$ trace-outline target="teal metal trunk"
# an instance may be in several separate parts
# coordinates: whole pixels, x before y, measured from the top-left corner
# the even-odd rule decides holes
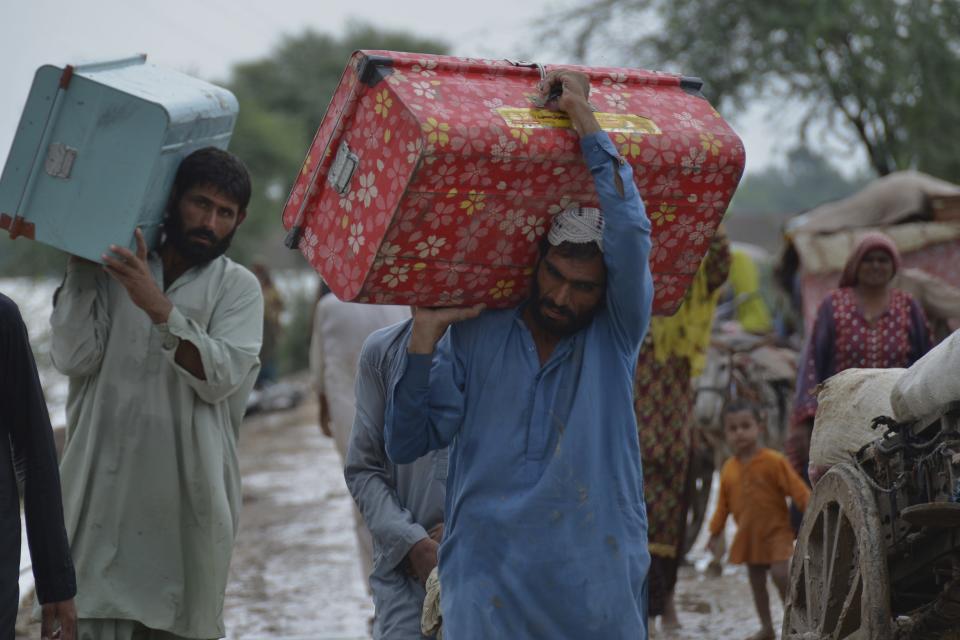
[[[128,59],[73,67],[44,66],[37,70],[0,182],[0,225],[13,237],[24,236],[98,263],[110,243],[135,249],[134,231],[139,225],[152,248],[158,243],[170,188],[181,159],[193,151],[208,145],[226,149],[239,111],[236,99],[229,91],[184,74],[146,63],[146,55]]]

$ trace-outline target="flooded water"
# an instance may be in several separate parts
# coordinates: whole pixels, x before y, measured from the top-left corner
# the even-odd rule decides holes
[[[345,485],[340,460],[331,438],[323,437],[315,423],[316,403],[310,402],[300,407],[294,415],[268,415],[246,423],[242,434],[240,453],[243,478],[243,506],[239,536],[236,543],[225,605],[225,620],[229,638],[367,638],[367,620],[374,614],[357,559],[357,547],[353,527],[352,502]]]

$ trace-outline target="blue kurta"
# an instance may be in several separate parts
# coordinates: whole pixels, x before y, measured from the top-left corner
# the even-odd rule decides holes
[[[649,322],[653,288],[649,269],[650,227],[629,166],[620,159],[607,134],[601,132],[581,138],[582,153],[593,175],[605,219],[603,243],[607,277],[606,301],[589,326],[561,342],[543,367],[520,309],[484,312],[479,318],[452,326],[449,343],[441,342],[433,356],[408,354],[405,373],[395,388],[387,416],[386,449],[394,462],[409,463],[429,450],[449,446],[445,536],[439,553],[444,635],[455,640],[475,638],[646,638],[646,582],[649,560],[641,465],[632,398],[632,380],[639,347]],[[614,173],[618,171],[626,194],[622,197],[615,187]]]

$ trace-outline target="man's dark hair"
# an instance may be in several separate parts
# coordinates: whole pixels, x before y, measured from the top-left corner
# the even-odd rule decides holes
[[[245,211],[249,203],[252,189],[249,173],[241,160],[231,153],[215,147],[205,147],[193,152],[183,159],[177,171],[169,200],[173,211],[186,191],[196,186],[211,186],[236,203],[241,211]]]
[[[541,237],[539,247],[541,260],[552,247],[555,253],[565,258],[577,260],[590,260],[598,256],[602,256],[602,251],[596,242],[577,243],[568,241],[564,241],[557,245],[551,245],[548,240],[547,233]]]
[[[724,407],[723,415],[745,411],[750,411],[759,424],[763,425],[764,418],[763,413],[755,403],[746,398],[741,397],[730,400]]]

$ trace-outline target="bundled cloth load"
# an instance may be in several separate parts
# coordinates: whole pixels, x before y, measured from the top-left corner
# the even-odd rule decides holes
[[[954,403],[960,400],[960,331],[956,331],[910,367],[898,381],[892,390],[891,402],[894,418],[902,422],[916,422],[919,427],[925,427],[940,416]]]
[[[880,416],[891,416],[893,412],[891,405],[891,392],[904,373],[905,369],[867,369],[851,368],[843,371],[829,378],[820,386],[817,397],[818,403],[810,445],[809,458],[809,473],[811,482],[815,482],[832,465],[850,461],[863,446],[883,435],[883,431],[871,428],[873,419]]]
[[[378,51],[358,51],[351,57],[282,212],[290,247],[299,249],[340,299],[362,302],[429,305],[486,304],[496,307],[512,306],[525,298],[539,243],[554,215],[570,207],[597,207],[597,198],[568,117],[537,105],[541,66],[533,64]],[[699,92],[699,80],[634,69],[566,67],[587,73],[591,82],[590,100],[600,125],[608,132],[625,162],[630,162],[654,230],[651,263],[655,284],[654,312],[670,314],[679,306],[741,177],[745,154],[739,138]]]

